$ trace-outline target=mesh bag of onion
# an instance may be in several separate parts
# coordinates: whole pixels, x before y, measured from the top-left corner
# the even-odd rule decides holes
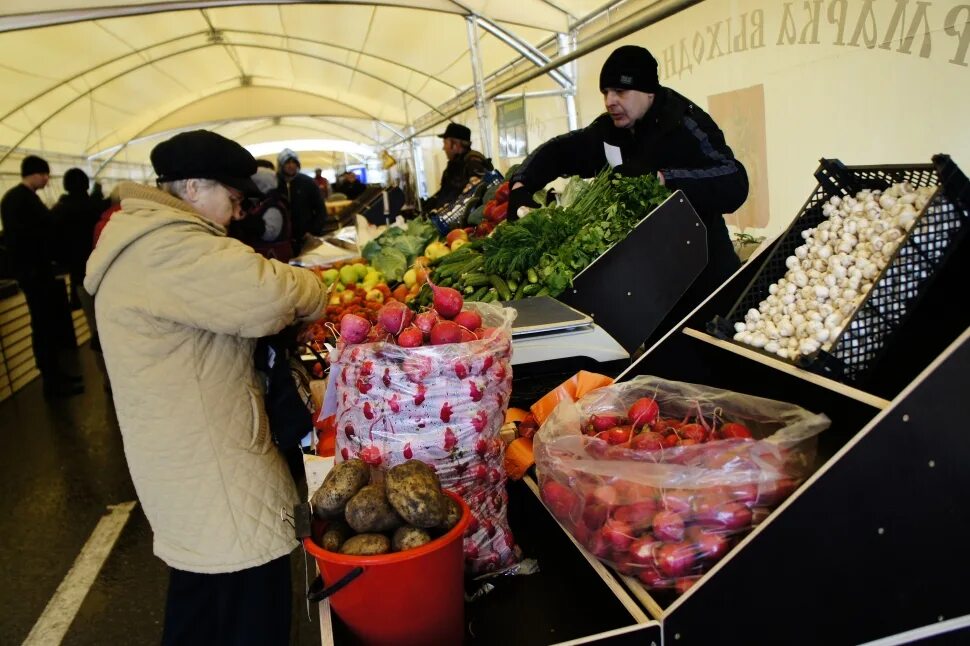
[[[594,555],[650,588],[672,588],[682,592],[728,551],[737,539],[760,522],[814,470],[816,436],[831,424],[828,418],[788,403],[697,385],[643,376],[595,390],[575,402],[561,402],[541,427],[534,440],[535,458],[543,501],[555,517]]]
[[[467,572],[487,572],[513,564],[519,555],[507,522],[506,476],[502,460],[503,444],[499,436],[511,392],[511,326],[516,310],[484,303],[467,303],[465,307],[479,312],[487,332],[482,340],[405,348],[390,342],[351,344],[339,342],[330,359],[332,385],[327,392],[335,411],[337,461],[359,457],[372,466],[385,469],[413,458],[425,462],[435,470],[443,487],[461,494],[471,509],[472,518],[463,541]]]

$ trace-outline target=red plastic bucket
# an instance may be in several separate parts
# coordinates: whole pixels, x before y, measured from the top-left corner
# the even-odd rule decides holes
[[[464,635],[464,577],[463,536],[470,519],[470,510],[461,497],[449,491],[444,492],[459,503],[462,509],[461,519],[448,533],[420,547],[402,552],[372,556],[352,556],[326,551],[308,537],[303,539],[304,547],[316,560],[324,585],[332,587],[329,598],[332,609],[355,636],[365,644],[444,646],[462,643]]]

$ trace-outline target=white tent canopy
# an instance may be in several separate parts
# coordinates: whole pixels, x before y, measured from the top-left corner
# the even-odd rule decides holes
[[[288,139],[344,140],[379,150],[475,105],[474,61],[479,61],[484,84],[546,63],[557,56],[557,35],[568,33],[606,9],[600,0],[392,0],[374,4],[362,2],[319,3],[222,1],[151,2],[138,0],[101,0],[88,6],[75,0],[7,0],[0,11],[0,87],[0,156],[9,161],[35,150],[89,161],[95,171],[108,162],[144,164],[154,143],[175,131],[201,127],[216,130],[246,145]],[[548,89],[559,89],[569,79],[548,80]],[[331,150],[333,166],[345,159],[343,152]],[[329,161],[322,150],[317,160]]]

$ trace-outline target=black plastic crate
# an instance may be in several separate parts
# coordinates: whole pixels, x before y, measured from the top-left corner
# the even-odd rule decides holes
[[[791,225],[779,239],[770,255],[726,317],[718,317],[708,324],[708,330],[720,338],[733,341],[735,323],[743,320],[747,311],[758,306],[768,295],[769,286],[784,276],[787,270],[785,262],[804,241],[801,232],[818,225],[826,219],[821,206],[834,196],[852,196],[864,189],[888,189],[893,183],[907,182],[915,187],[940,186],[918,216],[914,225],[830,349],[799,357],[788,362],[840,381],[860,386],[866,385],[873,368],[890,348],[893,336],[913,313],[936,275],[966,237],[970,215],[970,182],[948,155],[935,155],[930,164],[847,167],[838,160],[822,159],[815,176],[819,183]],[[777,355],[761,351],[767,355],[783,361]],[[752,346],[744,345],[748,349],[760,351]]]

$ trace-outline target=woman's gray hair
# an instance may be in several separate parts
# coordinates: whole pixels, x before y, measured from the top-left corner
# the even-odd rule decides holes
[[[157,186],[162,190],[182,200],[185,200],[188,179],[180,179],[167,182],[162,182]],[[215,179],[195,178],[201,183],[206,186],[210,186],[218,183]]]

